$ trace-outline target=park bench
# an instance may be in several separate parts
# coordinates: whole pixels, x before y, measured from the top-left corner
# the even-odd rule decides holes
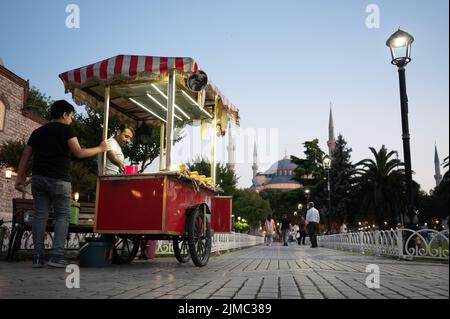
[[[9,242],[7,259],[12,260],[17,258],[17,253],[21,248],[21,243],[25,232],[31,231],[32,227],[33,203],[32,199],[13,198],[13,212],[11,232]],[[78,224],[69,224],[68,237],[69,237],[71,233],[81,233],[85,234],[93,232],[95,209],[95,203],[86,203],[79,203],[80,207]],[[46,232],[54,232],[54,220],[50,214],[46,228]]]

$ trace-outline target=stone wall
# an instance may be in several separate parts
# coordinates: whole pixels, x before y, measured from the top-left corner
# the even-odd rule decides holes
[[[0,220],[2,219],[6,222],[11,221],[12,217],[12,198],[22,198],[22,193],[14,189],[15,179],[14,175],[11,179],[5,179],[5,171],[3,168],[0,172],[1,176],[0,177]],[[31,188],[29,184],[26,188],[26,192],[25,197],[28,198],[32,198],[30,194],[31,194]]]
[[[6,111],[3,131],[0,131],[0,144],[8,140],[27,140],[33,130],[41,126],[45,121],[38,117],[22,110],[27,97],[28,89],[28,82],[24,80],[2,66],[0,66],[0,99],[6,107]],[[5,177],[5,169],[3,166],[0,170],[0,219],[11,220],[12,202],[12,198],[17,197],[22,197],[21,193],[14,190],[15,176],[8,180]],[[30,186],[26,189],[30,192]]]

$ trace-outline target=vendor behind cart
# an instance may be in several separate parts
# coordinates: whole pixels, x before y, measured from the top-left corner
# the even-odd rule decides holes
[[[107,140],[108,144],[107,156],[105,170],[105,175],[115,175],[123,173],[125,169],[125,162],[124,164],[125,157],[123,153],[123,148],[130,142],[134,135],[134,131],[132,127],[126,124],[122,124],[117,130],[114,136]],[[102,162],[101,158],[102,154],[100,154],[98,158],[98,168],[100,174],[101,168]]]

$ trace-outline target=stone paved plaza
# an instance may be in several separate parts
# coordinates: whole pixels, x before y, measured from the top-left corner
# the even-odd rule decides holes
[[[202,299],[379,299],[421,299],[425,298],[438,299],[449,299],[449,271],[448,264],[424,263],[396,260],[322,248],[313,249],[291,243],[289,247],[275,245],[270,247],[258,246],[212,257],[205,268],[197,268],[192,263],[180,264],[173,258],[158,258],[146,261],[136,261],[129,265],[116,265],[106,268],[80,268],[80,289],[68,289],[65,284],[67,275],[64,269],[31,269],[31,261],[13,262],[0,262],[0,298],[89,298]],[[370,289],[365,284],[368,275],[365,271],[368,264],[377,264],[380,270],[380,289]]]

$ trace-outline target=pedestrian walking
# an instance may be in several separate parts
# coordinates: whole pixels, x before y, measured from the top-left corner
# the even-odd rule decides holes
[[[343,233],[347,233],[348,230],[347,229],[346,221],[344,220],[340,228],[340,232],[341,234]]]
[[[283,246],[288,246],[288,240],[291,226],[286,213],[282,216],[281,227],[283,242]]]
[[[266,244],[267,246],[271,246],[273,242],[273,237],[275,233],[276,230],[275,223],[271,215],[269,214],[266,219],[265,223],[266,235]]]
[[[297,238],[298,244],[299,245],[303,244],[304,245],[305,245],[306,233],[306,222],[304,217],[302,216],[300,217],[299,226],[299,237]]]
[[[317,242],[317,234],[316,236],[318,226],[320,221],[320,216],[318,210],[314,207],[314,203],[309,201],[308,205],[308,209],[309,208],[306,215],[306,220],[307,228],[311,243],[311,248],[316,248],[318,247]]]

